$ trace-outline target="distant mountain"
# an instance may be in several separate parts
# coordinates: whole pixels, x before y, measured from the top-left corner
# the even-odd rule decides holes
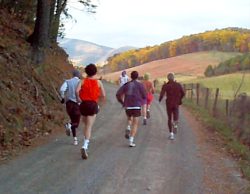
[[[59,44],[68,54],[69,55],[69,59],[73,62],[74,65],[80,66],[84,66],[90,63],[95,63],[101,66],[104,65],[107,58],[114,55],[115,54],[123,52],[128,50],[135,49],[134,47],[128,47],[130,46],[123,47],[116,49],[104,46],[98,45],[97,44],[82,40],[77,39],[73,39],[65,38],[64,39],[60,39],[58,40]]]

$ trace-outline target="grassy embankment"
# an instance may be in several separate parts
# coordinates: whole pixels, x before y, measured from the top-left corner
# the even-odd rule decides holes
[[[195,104],[188,100],[183,103],[193,112],[194,115],[198,117],[201,122],[209,129],[213,129],[220,134],[221,139],[223,139],[225,145],[228,150],[234,157],[238,159],[240,166],[244,176],[248,179],[250,179],[250,151],[249,146],[242,144],[238,138],[236,138],[235,131],[234,129],[230,128],[226,122],[211,116],[205,108],[196,106]],[[177,75],[178,80],[183,83],[200,83],[203,87],[214,88],[219,88],[223,98],[228,99],[233,99],[234,95],[240,84],[242,79],[243,73],[236,73],[214,77],[208,78],[196,78],[193,76],[187,76]],[[238,93],[247,93],[248,96],[250,96],[250,74],[248,71],[245,75],[244,81]],[[250,129],[249,128],[244,130],[246,131]]]

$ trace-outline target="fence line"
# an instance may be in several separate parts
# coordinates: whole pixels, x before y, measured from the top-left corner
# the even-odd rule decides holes
[[[214,89],[202,87],[199,83],[195,84],[184,84],[183,86],[186,93],[185,98],[190,100],[198,106],[202,107],[209,111],[212,116],[217,118],[223,121],[231,127],[234,131],[238,137],[242,141],[250,146],[250,98],[244,93],[240,94],[234,99],[224,99],[222,94],[219,88]]]

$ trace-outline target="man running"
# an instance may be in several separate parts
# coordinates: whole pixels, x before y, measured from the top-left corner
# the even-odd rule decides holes
[[[138,76],[139,76],[137,71],[133,71],[131,74],[131,81],[125,84],[117,91],[116,95],[118,102],[120,102],[125,109],[127,117],[128,125],[126,132],[125,137],[129,139],[129,146],[131,147],[135,147],[136,145],[134,142],[134,138],[137,132],[139,118],[141,115],[141,107],[142,101],[146,100],[146,92],[144,87],[141,83],[137,81]]]
[[[182,103],[182,98],[183,98],[185,94],[183,89],[181,85],[177,82],[174,79],[174,74],[172,73],[167,74],[168,82],[163,85],[161,90],[159,98],[159,102],[161,102],[162,99],[165,94],[166,94],[166,107],[168,118],[168,126],[170,134],[169,138],[172,140],[174,140],[174,133],[176,133],[177,132],[179,115],[179,105],[183,104]],[[173,121],[172,123],[172,119],[173,117]]]
[[[122,86],[129,81],[129,77],[127,75],[125,70],[123,71],[122,72],[119,78],[119,82],[120,88]]]
[[[147,94],[147,98],[143,105],[143,118],[144,116],[143,120],[143,124],[146,125],[147,123],[147,119],[150,118],[150,108],[152,101],[154,97],[153,95],[155,90],[152,82],[150,80],[149,82],[150,75],[151,74],[147,73],[145,75],[144,73],[144,78],[143,82],[142,82],[145,88]]]
[[[81,153],[82,159],[86,159],[88,158],[88,154],[87,152],[91,135],[92,127],[95,121],[97,113],[99,112],[99,107],[98,103],[100,98],[101,105],[105,100],[105,91],[102,82],[95,77],[97,70],[96,66],[94,64],[90,64],[86,66],[85,71],[87,75],[87,77],[80,82],[79,83],[76,90],[77,97],[79,102],[81,102],[80,107],[80,111],[83,117],[84,127],[83,131],[84,137],[83,146],[82,144]]]
[[[76,135],[76,129],[79,125],[80,117],[81,116],[79,106],[77,102],[76,95],[76,88],[80,80],[81,76],[80,72],[76,70],[73,70],[72,75],[73,76],[72,78],[65,81],[62,85],[60,89],[60,93],[61,97],[62,98],[61,103],[64,103],[66,100],[66,110],[70,118],[71,122],[66,124],[65,126],[67,135],[70,136],[71,131],[74,139],[73,145],[78,145],[78,141]]]

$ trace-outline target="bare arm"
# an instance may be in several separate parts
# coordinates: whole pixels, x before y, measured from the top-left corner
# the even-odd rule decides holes
[[[155,89],[153,83],[151,81],[151,93],[154,94],[155,93]]]
[[[100,102],[102,106],[106,101],[106,93],[102,83],[99,79],[98,81],[98,83],[100,90],[101,93],[100,98]]]
[[[77,102],[79,102],[80,104],[81,100],[79,94],[80,89],[81,91],[81,86],[84,81],[82,80],[83,81],[79,81],[79,82],[76,89],[76,96]]]

